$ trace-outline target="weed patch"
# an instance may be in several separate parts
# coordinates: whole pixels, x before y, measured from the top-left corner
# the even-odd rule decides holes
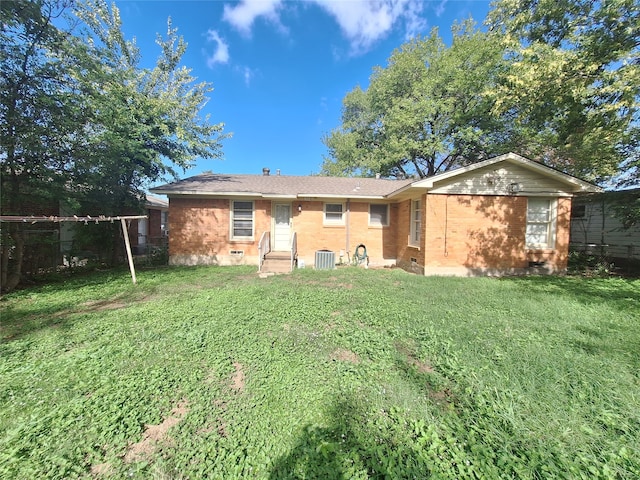
[[[252,267],[141,269],[135,287],[125,271],[103,272],[11,293],[1,298],[0,389],[0,478],[245,478],[268,479],[305,478],[571,478],[634,479],[640,477],[640,329],[640,281],[618,278],[548,277],[501,279],[424,278],[393,269],[297,270],[290,275],[259,279]]]

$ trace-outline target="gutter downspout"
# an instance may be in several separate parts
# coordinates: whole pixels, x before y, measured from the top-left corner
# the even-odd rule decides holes
[[[350,241],[350,199],[347,199],[346,206],[346,246],[345,251],[347,255],[347,260],[350,264],[350,253],[349,249]]]

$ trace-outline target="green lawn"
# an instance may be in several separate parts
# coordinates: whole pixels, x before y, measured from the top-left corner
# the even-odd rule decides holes
[[[166,268],[138,272],[138,286],[132,286],[127,271],[101,273],[13,293],[1,299],[2,342],[0,348],[0,478],[269,478],[640,478],[640,280],[529,277],[508,279],[423,278],[400,271],[347,268],[331,271],[298,270],[289,275],[259,279],[253,268]]]

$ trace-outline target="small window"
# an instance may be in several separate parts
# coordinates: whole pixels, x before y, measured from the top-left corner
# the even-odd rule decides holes
[[[161,234],[164,236],[168,236],[168,211],[161,211]]]
[[[343,204],[339,203],[335,204],[327,203],[324,206],[324,223],[327,224],[341,225],[344,224],[344,211]]]
[[[546,249],[550,248],[554,248],[555,238],[555,203],[553,199],[547,198],[528,198],[527,209],[526,244],[528,248],[542,248]]]
[[[421,200],[411,200],[411,207],[410,230],[409,244],[410,246],[419,247],[421,239]]]
[[[572,208],[572,218],[584,218],[586,215],[586,205],[573,205]]]
[[[384,204],[370,204],[369,221],[369,225],[374,226],[388,226],[389,224],[388,205]]]
[[[231,218],[232,239],[251,239],[253,236],[253,201],[233,201],[232,215]]]

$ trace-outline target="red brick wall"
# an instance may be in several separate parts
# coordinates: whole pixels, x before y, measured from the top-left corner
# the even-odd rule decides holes
[[[546,261],[545,268],[551,271],[565,270],[567,264],[569,233],[570,199],[558,199],[555,249],[528,251],[525,245],[527,198],[520,196],[428,195],[426,200],[424,246],[424,265],[428,268],[463,268],[480,273],[498,273],[527,268],[530,261]]]
[[[410,234],[411,212],[411,200],[407,200],[397,204],[397,227],[396,231],[397,247],[397,261],[399,265],[410,270],[415,271],[417,266],[424,266],[425,262],[425,249],[413,247],[408,245]],[[424,244],[425,232],[425,210],[424,208],[426,195],[421,197],[422,205],[421,237]],[[413,263],[411,259],[416,259]]]
[[[395,205],[391,205],[389,209],[390,225],[385,227],[375,226],[369,226],[369,203],[350,201],[348,215],[346,201],[342,202],[344,206],[344,225],[324,225],[324,203],[341,203],[339,199],[334,202],[314,201],[304,201],[294,203],[293,222],[293,228],[297,233],[299,258],[303,258],[308,262],[314,262],[316,250],[330,250],[336,252],[336,261],[339,261],[339,254],[342,250],[345,254],[343,261],[347,261],[347,251],[352,257],[358,245],[365,244],[371,264],[380,265],[395,260],[396,243],[395,228],[397,221],[397,209]],[[301,213],[296,209],[299,204],[303,207]],[[350,229],[347,233],[347,223]]]
[[[411,204],[409,200],[389,205],[390,226],[386,227],[369,226],[369,203],[352,201],[349,206],[350,213],[345,215],[345,225],[324,225],[324,201],[297,201],[292,203],[293,228],[298,234],[298,255],[309,264],[313,263],[316,250],[333,250],[337,261],[340,250],[353,254],[357,245],[365,243],[372,265],[392,262],[395,258],[404,268],[415,266],[431,268],[459,268],[489,273],[529,267],[529,261],[544,261],[554,270],[566,269],[569,241],[570,199],[559,199],[555,249],[540,251],[526,251],[525,242],[527,198],[518,196],[425,195],[422,199],[422,247],[418,248],[408,246]],[[205,256],[228,255],[230,250],[244,250],[246,256],[257,256],[260,234],[271,229],[271,200],[258,200],[254,201],[254,239],[250,241],[230,241],[229,209],[230,199],[217,199],[172,198],[170,202],[169,224],[170,234],[169,255],[201,255]],[[347,246],[347,220],[350,228]]]
[[[454,267],[463,266],[470,269],[487,269],[504,270],[512,268],[524,268],[528,266],[525,253],[525,238],[527,197],[452,195],[428,195],[426,205],[426,220],[425,265],[431,267]]]
[[[258,255],[258,243],[262,232],[270,228],[271,218],[271,202],[264,200],[254,200],[254,240],[230,240],[230,215],[231,199],[203,199],[184,197],[184,198],[170,198],[169,219],[169,255],[202,255],[207,256],[228,255],[230,250],[243,250],[246,255]]]

